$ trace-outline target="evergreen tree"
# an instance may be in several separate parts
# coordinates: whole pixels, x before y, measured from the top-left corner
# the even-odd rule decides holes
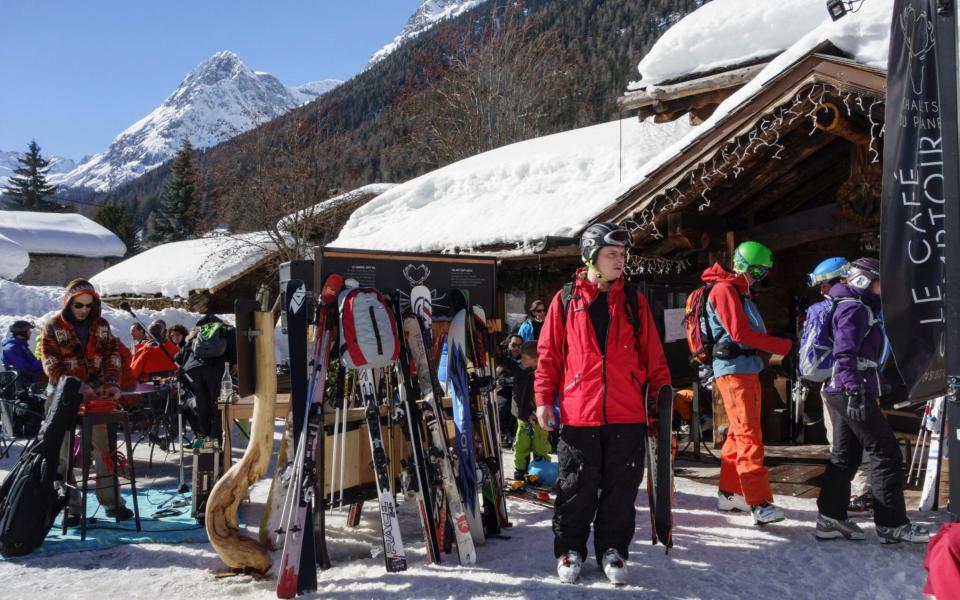
[[[29,145],[27,153],[17,159],[20,165],[9,179],[7,184],[2,190],[8,207],[15,210],[55,210],[59,208],[58,204],[46,199],[56,193],[57,187],[49,184],[46,177],[50,163],[41,155],[40,148],[34,139]]]
[[[127,246],[127,255],[138,252],[138,242],[135,228],[129,214],[125,203],[116,201],[109,204],[103,205],[97,209],[94,216],[94,220],[115,234]]]
[[[184,139],[180,149],[173,160],[168,187],[162,198],[157,214],[155,227],[148,240],[156,244],[188,239],[197,235],[200,223],[200,208],[196,190],[197,176],[195,165],[195,151],[188,139]]]

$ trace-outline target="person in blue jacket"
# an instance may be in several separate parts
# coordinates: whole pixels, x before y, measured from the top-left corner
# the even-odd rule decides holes
[[[531,341],[537,341],[544,322],[547,310],[546,304],[541,300],[537,299],[532,302],[529,311],[529,316],[520,326],[517,332],[524,342]]]
[[[2,360],[5,368],[16,370],[18,374],[18,385],[22,388],[26,388],[38,381],[43,374],[42,363],[34,355],[29,348],[28,344],[34,325],[28,321],[19,320],[10,325],[8,336],[2,340]]]

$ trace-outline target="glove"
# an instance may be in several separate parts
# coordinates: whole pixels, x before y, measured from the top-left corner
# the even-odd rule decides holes
[[[843,393],[847,401],[846,408],[846,414],[853,422],[864,423],[867,419],[867,402],[865,402],[865,394],[859,390],[848,390]]]

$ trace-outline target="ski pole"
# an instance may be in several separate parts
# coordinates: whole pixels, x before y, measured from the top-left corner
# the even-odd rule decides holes
[[[340,416],[340,408],[339,403],[335,407],[332,440],[331,461],[329,490],[330,504],[332,509],[335,492],[336,473],[338,464],[337,460],[338,442],[337,434],[338,435]]]
[[[347,426],[349,403],[350,395],[345,395],[343,407],[341,434],[340,466],[339,469],[339,500],[340,506],[342,509],[344,498],[344,483],[345,461],[346,448]],[[355,376],[352,382],[354,387],[357,380]],[[351,393],[354,391],[351,388]]]

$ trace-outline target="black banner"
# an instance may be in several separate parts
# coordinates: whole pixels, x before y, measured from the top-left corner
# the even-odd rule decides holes
[[[935,32],[936,0],[895,0],[888,63],[883,166],[881,245],[882,297],[886,329],[898,367],[912,398],[919,399],[943,394],[945,389],[944,275],[946,234],[945,220],[944,151],[941,132],[942,125],[938,81],[939,74]]]
[[[323,247],[316,250],[315,263],[319,272],[316,281],[323,282],[330,273],[340,273],[345,279],[354,278],[362,287],[373,287],[385,293],[393,293],[396,289],[407,295],[414,286],[426,286],[430,291],[434,318],[438,320],[448,320],[453,317],[448,300],[452,290],[456,289],[468,292],[470,304],[482,306],[488,319],[497,318],[495,297],[496,281],[496,258],[476,256],[373,251]]]

